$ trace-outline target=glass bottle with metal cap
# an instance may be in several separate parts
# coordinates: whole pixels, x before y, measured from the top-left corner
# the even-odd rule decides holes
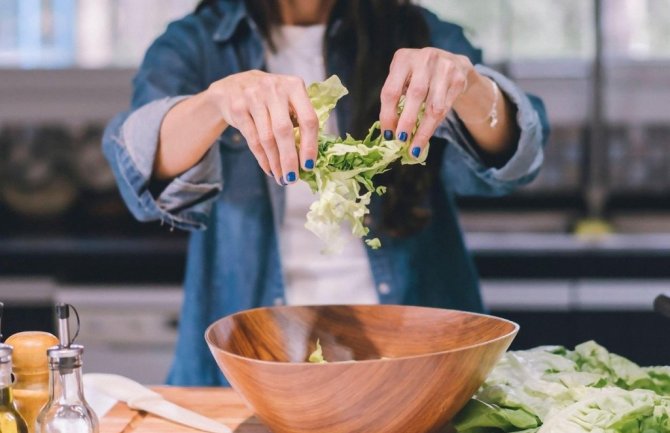
[[[66,304],[60,304],[56,306],[60,344],[47,350],[50,371],[49,400],[37,418],[37,433],[98,433],[98,420],[96,415],[84,398],[82,378],[82,364],[83,346],[71,344],[68,321],[70,306]]]
[[[28,431],[26,423],[19,413],[14,402],[12,394],[12,347],[8,345],[0,343],[0,433],[27,433]],[[0,301],[0,321],[2,317],[3,304]]]
[[[11,346],[0,344],[0,433],[27,433],[28,431],[26,423],[20,415],[13,400],[11,386],[12,382],[11,375],[11,358],[12,350]]]

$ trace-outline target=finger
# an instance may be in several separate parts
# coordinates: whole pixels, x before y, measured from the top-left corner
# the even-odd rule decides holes
[[[235,118],[236,126],[237,124],[240,132],[244,137],[250,150],[258,162],[260,166],[267,176],[272,176],[270,164],[264,149],[260,142],[259,135],[256,129],[252,116],[247,111],[245,114]]]
[[[443,118],[435,115],[426,115],[422,120],[422,121],[414,136],[409,152],[412,157],[419,160],[424,154],[429,144],[430,139],[441,122]]]
[[[278,90],[275,89],[270,95],[268,108],[270,115],[272,128],[279,153],[279,158],[284,182],[288,184],[293,183],[298,180],[298,157],[293,128],[293,124],[290,118],[290,108],[288,98]]]
[[[447,74],[437,70],[436,77],[431,83],[425,104],[425,111],[419,127],[412,139],[412,144],[409,150],[410,154],[415,158],[420,158],[428,144],[430,139],[439,125],[445,118],[451,106],[448,102],[447,96],[449,84]]]
[[[403,110],[400,116],[396,130],[396,137],[402,141],[407,141],[415,128],[418,116],[422,105],[426,99],[428,93],[430,78],[424,69],[412,76],[411,80],[406,92],[406,96]]]
[[[394,138],[394,133],[397,126],[398,118],[397,107],[406,85],[410,78],[411,71],[409,62],[403,61],[402,55],[397,54],[394,59],[391,65],[389,74],[385,82],[380,95],[381,102],[380,123],[385,139],[390,140]]]
[[[319,123],[316,113],[309,99],[304,83],[300,79],[300,84],[296,87],[296,91],[290,94],[290,103],[296,115],[300,132],[300,147],[299,151],[300,161],[300,165],[306,170],[311,170],[314,168],[318,152],[317,142]]]
[[[265,105],[259,102],[252,106],[251,114],[258,134],[260,143],[269,162],[271,171],[277,183],[281,185],[283,175],[281,167],[279,154],[271,124],[269,113]]]

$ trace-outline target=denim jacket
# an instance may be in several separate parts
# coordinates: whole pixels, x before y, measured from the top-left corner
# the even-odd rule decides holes
[[[208,8],[172,23],[149,49],[133,82],[134,90],[130,109],[116,116],[107,126],[103,140],[103,150],[113,170],[122,196],[133,215],[140,221],[153,221],[191,231],[184,284],[185,292],[175,359],[168,380],[170,384],[189,385],[227,384],[207,348],[203,336],[207,325],[224,316],[247,308],[284,304],[285,296],[278,236],[283,214],[284,190],[262,172],[240,133],[231,127],[225,131],[198,164],[173,180],[159,193],[155,193],[150,184],[161,122],[166,113],[181,99],[205,90],[212,82],[237,72],[264,68],[264,50],[261,37],[242,0],[218,0],[218,10]],[[481,64],[482,54],[466,40],[461,27],[441,21],[427,10],[425,14],[433,46],[468,56],[479,72],[492,78],[516,107],[520,137],[515,155],[501,168],[486,167],[475,152],[471,137],[452,113],[435,134],[447,142],[439,179],[431,192],[432,222],[415,236],[401,238],[390,237],[374,229],[378,206],[371,206],[372,236],[381,238],[383,248],[367,251],[380,302],[420,305],[478,311],[483,309],[474,265],[466,250],[455,211],[454,198],[455,194],[495,196],[505,194],[535,178],[543,159],[543,146],[549,130],[541,100],[525,94],[510,80]],[[347,85],[349,61],[333,50],[326,56],[328,73],[337,73]],[[346,131],[349,111],[344,103],[337,106],[340,130]]]

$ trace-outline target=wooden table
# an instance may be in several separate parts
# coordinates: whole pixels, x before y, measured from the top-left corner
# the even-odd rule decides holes
[[[223,423],[237,433],[269,433],[268,429],[263,426],[253,415],[233,389],[225,388],[192,388],[170,387],[155,387],[154,390],[160,393],[168,400]],[[100,433],[193,433],[198,431],[145,413],[131,410],[123,403],[119,403],[101,420]]]

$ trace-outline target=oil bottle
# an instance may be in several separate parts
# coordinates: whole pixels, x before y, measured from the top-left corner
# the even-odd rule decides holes
[[[19,413],[13,400],[12,387],[12,347],[8,345],[0,343],[0,433],[28,433],[27,425],[23,418]],[[0,321],[1,323],[2,311],[4,305],[0,302]]]
[[[98,433],[98,420],[96,415],[84,398],[82,378],[82,366],[83,346],[71,344],[68,320],[70,315],[70,304],[57,304],[56,309],[56,314],[58,321],[59,344],[47,350],[49,366],[49,400],[37,417],[37,433]]]

